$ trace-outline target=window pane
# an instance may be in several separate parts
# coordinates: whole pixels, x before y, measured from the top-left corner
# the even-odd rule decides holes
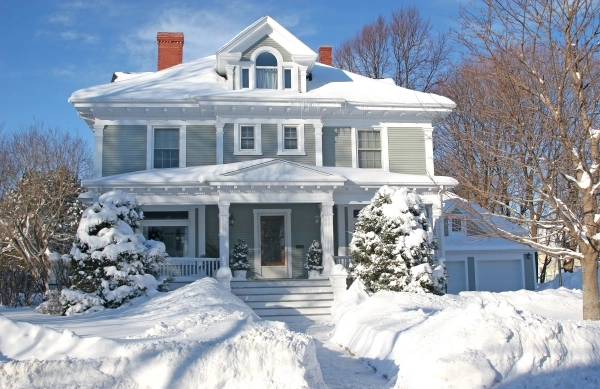
[[[248,126],[242,126],[241,129],[241,134],[242,138],[253,138],[254,136],[254,127]]]
[[[277,78],[277,69],[264,69],[256,68],[256,87],[260,89],[278,89]]]
[[[242,150],[246,149],[246,150],[250,149],[250,150],[254,149],[254,139],[241,139],[241,148]]]
[[[284,148],[286,149],[290,149],[294,150],[298,148],[296,139],[285,139],[284,144]]]
[[[144,216],[144,220],[188,220],[188,211],[146,211],[148,212],[143,212]]]
[[[249,69],[245,68],[247,69],[242,69],[242,75],[241,73],[242,79],[241,77],[242,84],[242,88],[249,88]]]
[[[381,168],[381,151],[359,151],[359,168]]]
[[[171,257],[185,257],[188,253],[188,231],[186,226],[143,226],[143,235],[148,239],[164,242],[166,251]]]
[[[284,134],[285,138],[297,138],[297,131],[296,127],[284,127]]]
[[[272,54],[268,52],[264,52],[259,55],[256,59],[256,66],[274,66],[274,67],[278,65],[276,57]]]
[[[284,69],[284,88],[287,89],[291,89],[292,80],[291,73],[291,69]]]

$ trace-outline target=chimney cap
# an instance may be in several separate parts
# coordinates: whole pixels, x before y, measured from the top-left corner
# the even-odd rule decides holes
[[[160,41],[172,41],[183,42],[184,40],[184,36],[183,32],[157,32],[157,40]]]

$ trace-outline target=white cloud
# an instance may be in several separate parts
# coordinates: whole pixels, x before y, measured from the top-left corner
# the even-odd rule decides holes
[[[163,11],[155,20],[148,23],[136,31],[123,37],[121,50],[127,52],[134,62],[145,70],[153,70],[156,66],[156,35],[159,31],[184,33],[184,62],[210,55],[215,54],[218,49],[250,24],[253,20],[251,15],[244,18],[232,18],[231,13],[221,10],[214,11],[209,9],[195,10],[187,8],[174,8]],[[236,14],[247,15],[239,10]]]
[[[92,43],[97,42],[101,39],[96,35],[93,35],[79,32],[72,30],[68,31],[60,32],[59,36],[64,39],[67,40],[73,40],[86,43]]]

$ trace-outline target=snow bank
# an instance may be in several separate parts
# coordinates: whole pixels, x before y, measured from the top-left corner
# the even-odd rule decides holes
[[[597,388],[600,384],[600,323],[561,319],[574,310],[581,312],[581,293],[564,289],[539,292],[524,291],[503,293],[471,292],[442,296],[381,291],[370,297],[352,287],[345,295],[345,300],[334,308],[333,318],[338,320],[331,340],[368,361],[381,374],[390,378],[397,388],[488,388],[499,384],[503,387],[556,387],[562,383],[579,388]]]
[[[0,388],[84,387],[105,388],[191,388],[204,387],[237,388],[241,387],[272,388],[320,388],[324,387],[313,341],[309,336],[291,331],[282,323],[262,321],[240,300],[225,290],[213,279],[205,278],[169,293],[159,295],[142,304],[76,317],[45,316],[44,326],[14,321],[0,315]],[[64,327],[71,327],[94,336],[82,337]]]
[[[569,289],[582,289],[582,276],[581,269],[577,269],[572,273],[562,273],[562,287]],[[558,275],[552,280],[538,285],[538,289],[540,290],[555,289],[559,288],[559,280]],[[600,284],[600,272],[597,277]]]

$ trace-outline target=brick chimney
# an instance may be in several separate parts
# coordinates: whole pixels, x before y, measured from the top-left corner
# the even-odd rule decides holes
[[[319,46],[318,50],[319,52],[319,62],[326,65],[332,66],[332,46]]]
[[[157,32],[158,52],[158,71],[177,65],[182,63],[184,36],[182,32]]]

